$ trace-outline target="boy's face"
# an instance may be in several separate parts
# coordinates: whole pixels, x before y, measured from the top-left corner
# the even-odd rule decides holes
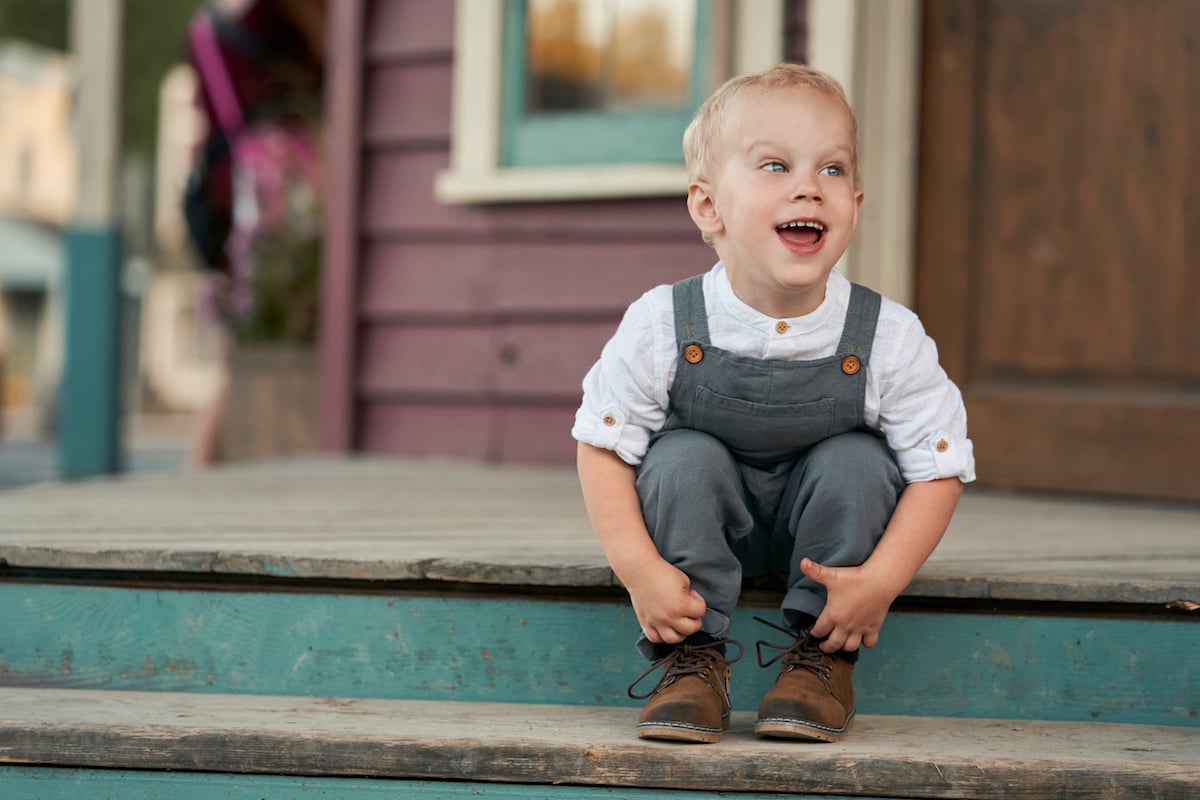
[[[701,231],[710,234],[739,299],[761,312],[774,317],[796,317],[813,311],[823,301],[827,277],[853,238],[863,194],[855,188],[851,120],[840,100],[810,86],[750,90],[733,104],[718,147],[712,180],[696,180],[689,188],[689,210]]]

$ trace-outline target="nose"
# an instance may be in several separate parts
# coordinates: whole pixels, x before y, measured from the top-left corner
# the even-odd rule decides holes
[[[823,202],[823,198],[817,181],[814,176],[805,174],[797,174],[797,178],[792,188],[792,201],[801,201],[805,200],[818,203]]]

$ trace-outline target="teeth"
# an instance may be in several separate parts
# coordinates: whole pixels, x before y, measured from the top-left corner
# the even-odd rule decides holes
[[[793,221],[780,226],[781,229],[796,228],[811,228],[820,231],[824,231],[825,227],[822,223],[815,221]]]

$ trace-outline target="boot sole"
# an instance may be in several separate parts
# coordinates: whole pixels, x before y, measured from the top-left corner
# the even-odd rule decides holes
[[[841,728],[835,729],[809,722],[785,719],[767,719],[756,722],[754,730],[757,734],[777,738],[783,738],[832,743],[841,741],[850,725],[853,717],[852,715]]]
[[[640,723],[637,727],[637,734],[639,738],[668,740],[697,743],[717,743],[721,738],[723,731],[719,729],[705,728],[676,724],[657,722],[659,723]]]

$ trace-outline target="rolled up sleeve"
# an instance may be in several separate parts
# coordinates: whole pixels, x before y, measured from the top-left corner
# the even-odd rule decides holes
[[[966,483],[975,480],[973,445],[968,437],[966,413],[960,390],[949,378],[939,364],[936,344],[926,334],[918,318],[913,315],[889,344],[896,349],[887,360],[893,368],[880,378],[880,401],[879,422],[895,455],[903,478],[908,483],[955,477]]]
[[[613,337],[605,345],[598,360],[583,379],[583,396],[571,434],[577,441],[613,451],[628,464],[639,465],[647,450],[651,434],[661,428],[666,418],[667,399],[661,314],[652,295],[648,293],[630,306]]]

